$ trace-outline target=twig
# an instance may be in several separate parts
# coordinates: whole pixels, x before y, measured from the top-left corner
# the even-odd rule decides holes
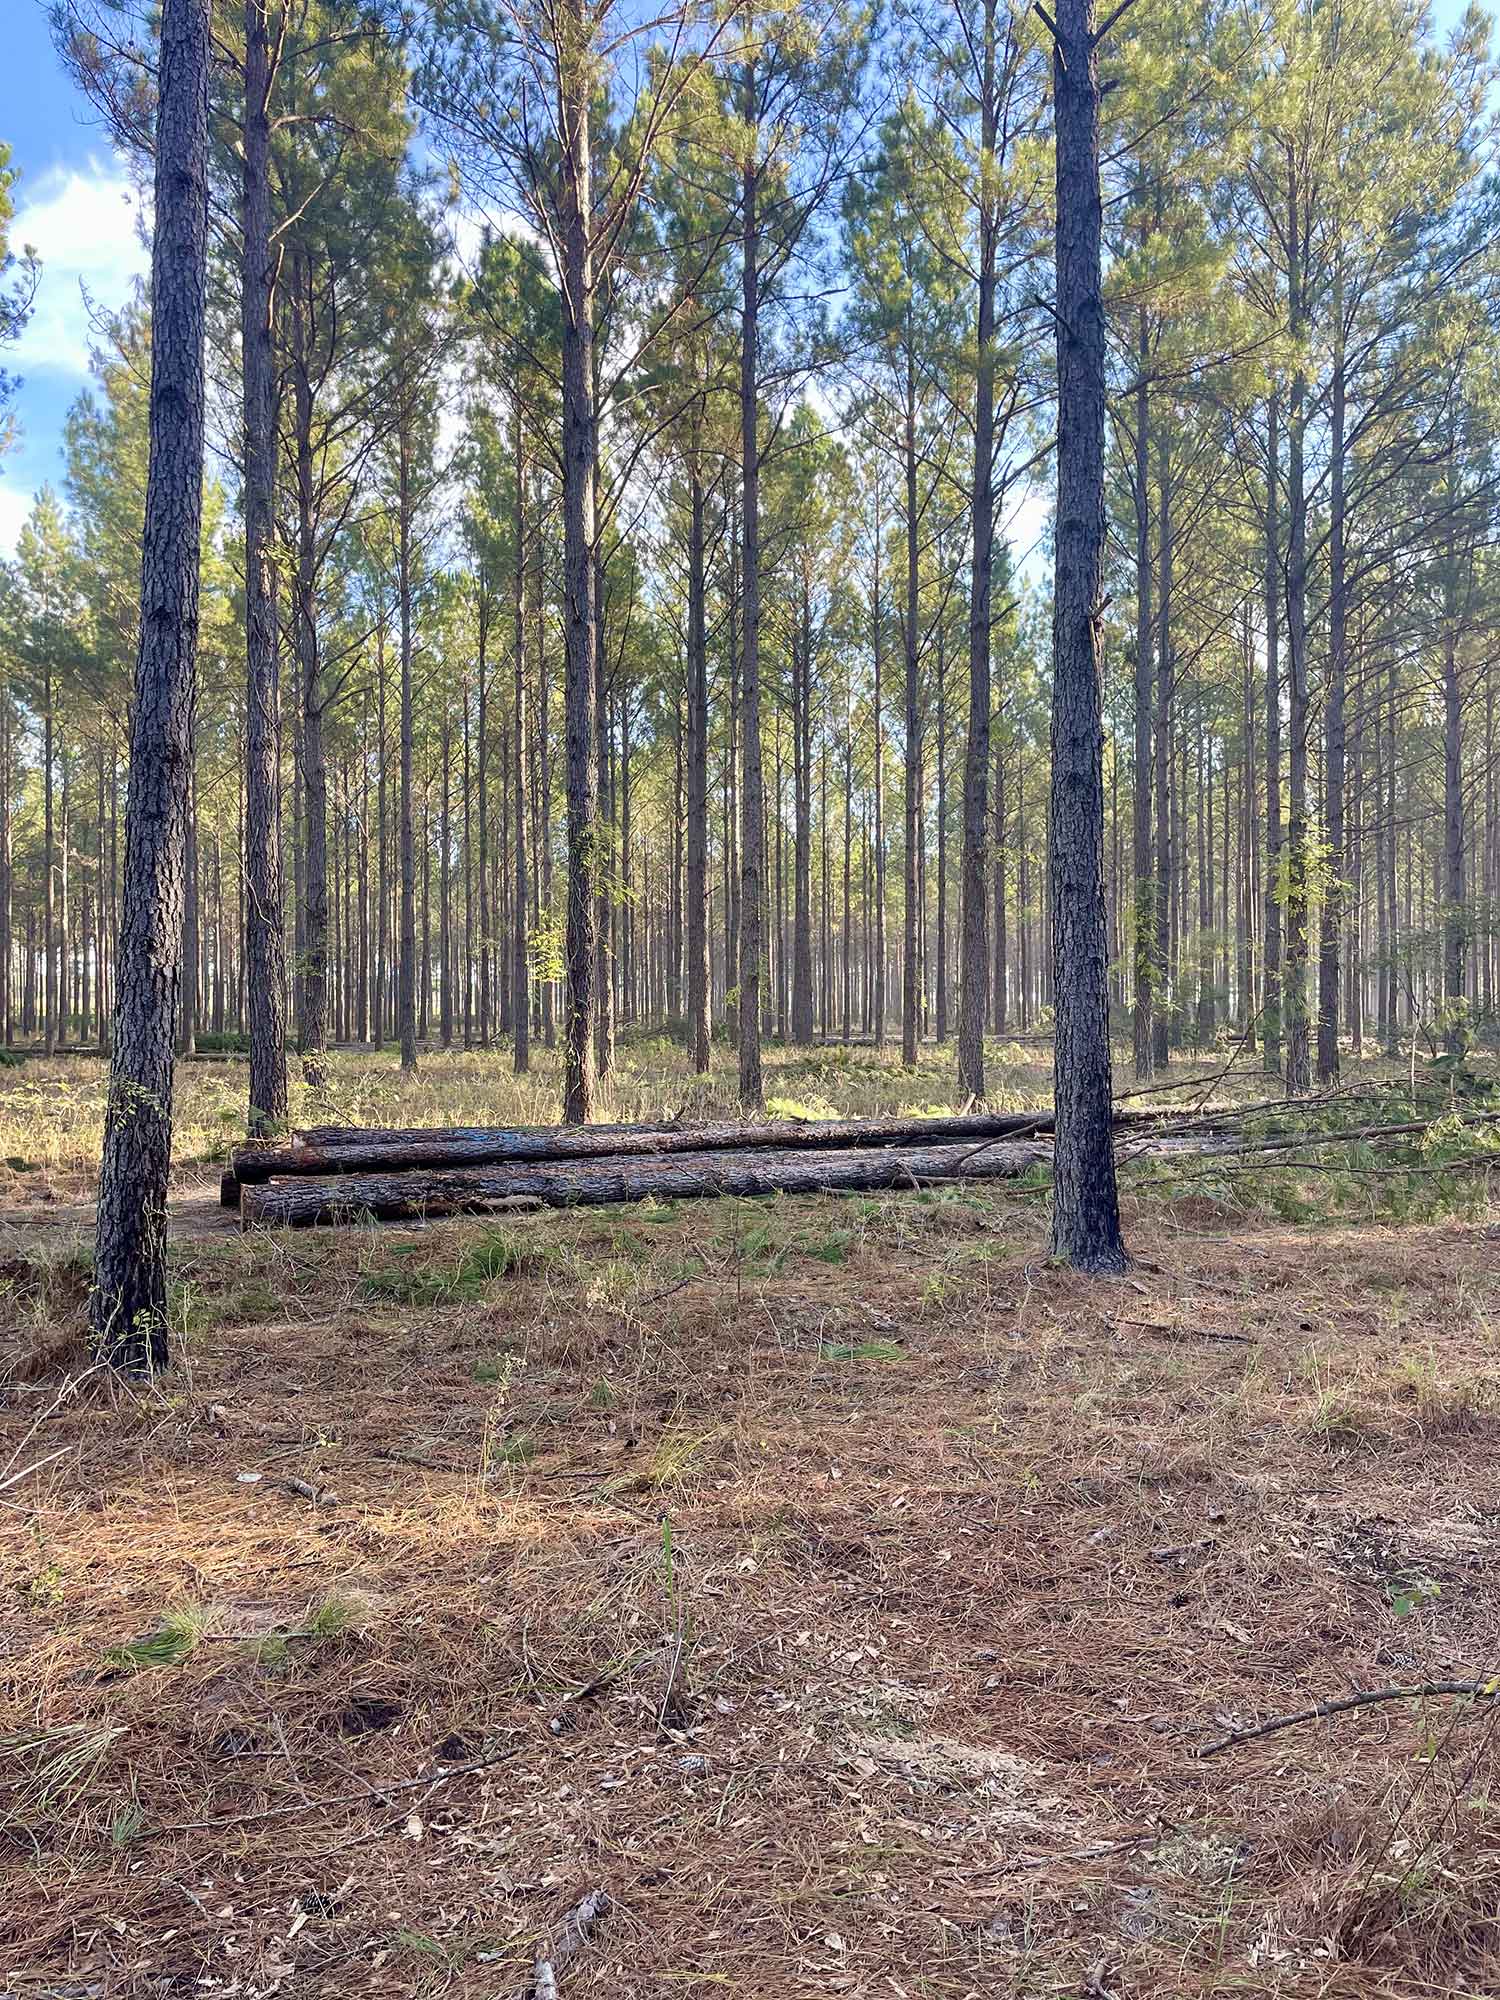
[[[1183,1327],[1163,1322],[1134,1318],[1122,1318],[1114,1322],[1117,1328],[1137,1328],[1178,1341],[1194,1339],[1244,1345],[1257,1345],[1254,1337],[1227,1330],[1204,1327]]]
[[[1169,1832],[1179,1830],[1173,1827],[1148,1829],[1126,1837],[1068,1853],[1040,1855],[1018,1858],[991,1868],[975,1872],[968,1879],[972,1883],[988,1882],[1005,1876],[1046,1868],[1061,1867],[1098,1859],[1133,1850],[1149,1842],[1158,1842]]]
[[[341,1793],[248,1813],[234,1813],[199,1820],[143,1829],[134,1839],[142,1841],[191,1832],[264,1822],[352,1804],[346,1793]],[[523,1746],[513,1744],[463,1763],[374,1788],[380,1798],[423,1788],[434,1788],[453,1779],[486,1770],[505,1762],[518,1754]]]
[[[336,1504],[337,1495],[326,1487],[320,1488],[299,1477],[287,1477],[273,1482],[287,1492],[307,1500],[316,1506]]]
[[[569,1914],[549,1956],[537,1956],[531,1981],[523,1989],[517,2000],[558,2000],[558,1974],[586,1944],[595,1925],[611,1911],[612,1903],[608,1892],[601,1887],[586,1894]]]
[[[1322,1703],[1298,1712],[1281,1715],[1250,1728],[1232,1731],[1224,1736],[1194,1750],[1191,1754],[1200,1759],[1288,1728],[1386,1701],[1442,1696],[1464,1696],[1486,1700],[1493,1699],[1500,1690],[1500,1680],[1486,1681],[1436,1681],[1370,1690]]]

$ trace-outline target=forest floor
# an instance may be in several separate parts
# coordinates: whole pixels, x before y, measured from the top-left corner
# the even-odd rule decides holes
[[[0,1945],[0,1994],[42,2000],[212,1994],[519,1996],[574,1905],[600,1887],[612,1905],[559,1976],[561,1996],[874,1996],[1467,1995],[1500,1991],[1500,1704],[1442,1697],[1383,1702],[1199,1757],[1226,1730],[1366,1688],[1491,1677],[1500,1669],[1500,1274],[1487,1175],[1284,1167],[1126,1184],[1131,1275],[1092,1283],[1047,1263],[1043,1192],[995,1185],[886,1196],[691,1203],[245,1238],[216,1218],[217,1161],[240,1122],[243,1068],[185,1065],[174,1323],[184,1365],[144,1393],[58,1372],[78,1363],[102,1074],[62,1059],[0,1072],[0,1483]],[[434,1057],[404,1086],[389,1058],[338,1057],[333,1115],[366,1123],[491,1122],[552,1115],[551,1078],[515,1085],[501,1055]],[[947,1058],[908,1078],[870,1051],[776,1058],[772,1096],[810,1112],[949,1105]],[[668,1051],[633,1056],[606,1111],[624,1118],[684,1103]],[[1043,1050],[998,1057],[997,1101],[1036,1103],[1050,1086]]]

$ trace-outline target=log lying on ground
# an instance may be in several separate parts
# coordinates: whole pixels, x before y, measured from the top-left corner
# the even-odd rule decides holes
[[[242,1228],[344,1223],[363,1217],[409,1219],[481,1212],[529,1196],[550,1207],[592,1206],[636,1201],[910,1188],[947,1181],[1015,1178],[1052,1158],[1050,1145],[1020,1140],[970,1141],[943,1145],[830,1149],[722,1149],[653,1156],[630,1156],[452,1170],[278,1180],[244,1189],[241,1204]]]
[[[776,1121],[758,1124],[723,1123],[694,1127],[634,1125],[563,1126],[527,1128],[442,1128],[395,1130],[325,1127],[299,1133],[289,1146],[235,1148],[220,1190],[225,1205],[237,1205],[239,1188],[281,1177],[377,1173],[741,1149],[751,1150],[856,1148],[1025,1137],[1052,1130],[1052,1113],[1032,1112],[860,1120]]]

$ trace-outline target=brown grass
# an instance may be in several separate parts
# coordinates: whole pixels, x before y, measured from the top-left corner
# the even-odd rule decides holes
[[[179,1246],[181,1370],[140,1397],[89,1380],[47,1419],[58,1381],[11,1382],[0,1418],[0,1467],[64,1451],[11,1490],[0,1556],[0,1816],[6,1853],[0,1960],[16,1992],[510,1995],[577,1898],[602,1883],[616,1906],[563,1976],[563,1994],[901,1995],[1478,1994],[1500,1985],[1500,1775],[1489,1709],[1394,1703],[1195,1761],[1221,1728],[1364,1686],[1495,1671],[1497,1282],[1485,1226],[1224,1226],[1202,1202],[1134,1209],[1132,1277],[1100,1286],[1049,1267],[1037,1201],[973,1194],[740,1203],[267,1239],[196,1237]],[[16,1346],[76,1325],[82,1298],[62,1232],[22,1247],[0,1303]],[[505,1761],[445,1783],[437,1771],[490,1754]]]

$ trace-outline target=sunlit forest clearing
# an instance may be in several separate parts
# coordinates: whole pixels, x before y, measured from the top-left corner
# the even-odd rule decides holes
[[[16,1721],[0,1803],[14,1852],[6,1959],[49,1991],[171,1992],[210,1978],[251,1991],[506,1994],[522,1986],[558,1907],[602,1881],[614,1901],[571,1975],[585,1993],[878,1991],[892,1969],[908,1993],[1478,1993],[1453,1968],[1492,1964],[1493,1758],[1485,1715],[1438,1695],[1195,1756],[1226,1733],[1348,1688],[1470,1681],[1490,1657],[1500,1323],[1485,1138],[1452,1129],[1376,1149],[1340,1135],[1411,1111],[1409,1063],[1368,1062],[1296,1159],[1123,1170],[1132,1275],[1103,1288],[1048,1261],[1045,1185],[619,1207],[433,1224],[241,1235],[218,1203],[218,1169],[238,1129],[243,1063],[182,1065],[171,1319],[184,1364],[156,1389],[58,1393],[60,1365],[80,1366],[103,1065],[40,1057],[0,1075],[5,1313],[15,1359],[0,1464],[62,1454],[33,1475],[4,1552],[6,1671]],[[430,1052],[407,1080],[394,1053],[336,1052],[329,1100],[338,1115],[391,1125],[545,1116],[556,1077],[512,1078],[500,1052]],[[893,1052],[832,1048],[771,1054],[767,1108],[813,1115],[956,1107],[946,1050],[904,1073]],[[606,1115],[676,1106],[680,1049],[622,1048]],[[1050,1096],[1046,1048],[991,1044],[997,1101],[1019,1108]],[[1173,1102],[1263,1098],[1224,1050],[1179,1064]],[[734,1105],[729,1066],[698,1088],[695,1116]]]
[[[1475,2000],[1500,1993],[1500,670],[1500,55],[1491,18],[1457,0],[555,0],[21,0],[0,89],[0,2000],[658,1999],[679,1993],[818,2000]]]

